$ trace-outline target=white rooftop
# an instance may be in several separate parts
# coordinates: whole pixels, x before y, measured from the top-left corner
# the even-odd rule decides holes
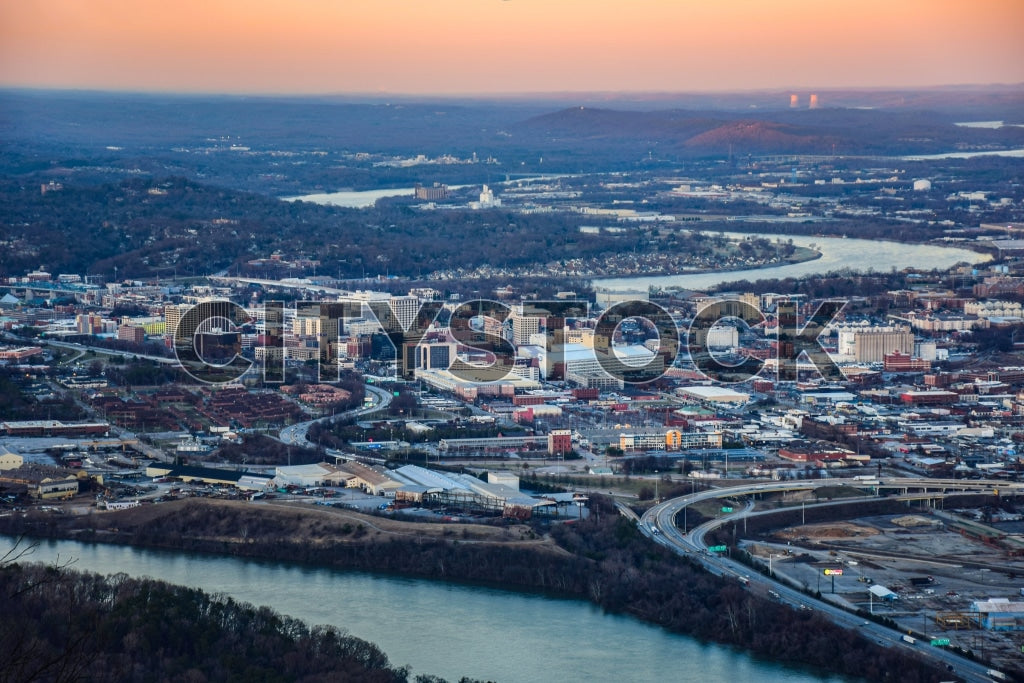
[[[326,467],[322,464],[304,464],[306,465],[282,466],[276,467],[276,475],[288,477],[321,477],[332,473],[336,471],[334,468]]]
[[[869,591],[877,597],[883,598],[896,595],[893,591],[884,586],[877,584],[870,586]]]
[[[1005,612],[1024,613],[1024,602],[1012,602],[1005,598],[991,598],[986,601],[976,601],[972,604],[972,608],[979,612]]]
[[[678,391],[697,398],[705,400],[718,401],[749,401],[750,395],[722,387],[706,385],[697,385],[695,386],[680,387]]]

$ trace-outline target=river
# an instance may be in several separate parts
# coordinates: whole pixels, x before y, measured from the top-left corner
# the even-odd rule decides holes
[[[785,241],[792,239],[794,245],[813,248],[822,253],[820,258],[795,264],[734,271],[717,271],[687,274],[599,279],[593,282],[594,289],[612,291],[645,291],[651,286],[666,288],[671,287],[693,290],[707,290],[722,284],[743,280],[771,279],[815,275],[845,269],[861,272],[887,272],[893,269],[947,269],[960,262],[978,263],[989,260],[990,256],[965,249],[924,244],[909,244],[886,241],[793,235],[756,235],[743,233],[725,232],[725,236],[742,238],[752,236]]]
[[[953,159],[969,159],[984,156],[994,156],[1016,158],[1024,157],[1024,149],[1013,149],[1009,150],[989,150],[965,152],[953,152],[925,155],[912,155],[899,158],[908,161],[934,160]]]
[[[730,281],[798,277],[820,274],[845,268],[863,272],[870,270],[887,271],[893,268],[946,269],[960,262],[978,263],[988,260],[989,256],[965,249],[923,244],[910,244],[884,241],[796,235],[786,235],[725,232],[727,236],[739,238],[757,236],[772,240],[792,240],[795,245],[808,247],[812,245],[822,254],[821,258],[796,264],[756,269],[672,275],[597,279],[592,283],[598,290],[621,291],[646,291],[649,286],[670,287],[697,290],[705,290]],[[325,193],[285,198],[288,202],[296,200],[354,208],[365,208],[373,205],[378,198],[413,194],[413,188]],[[1024,153],[1023,149],[1011,153]],[[453,190],[466,186],[453,186]]]
[[[348,190],[326,193],[315,193],[298,196],[281,197],[282,201],[299,201],[332,206],[361,209],[373,207],[378,199],[393,197],[413,197],[415,189],[409,186],[408,188],[393,188],[374,190]],[[450,185],[448,190],[457,190],[467,187],[466,185]]]
[[[352,191],[343,191],[327,193],[317,193],[299,196],[281,198],[285,201],[301,201],[350,208],[368,208],[373,206],[377,200],[384,198],[402,196],[412,197],[414,193],[414,188],[396,188],[376,190]],[[454,185],[449,189],[455,189]]]
[[[587,602],[475,586],[206,555],[196,555],[72,541],[41,541],[29,560],[48,563],[73,559],[75,569],[102,573],[123,572],[133,576],[148,576],[269,607],[312,624],[331,624],[379,645],[395,665],[410,665],[415,673],[429,673],[455,680],[465,675],[507,683],[545,681],[666,681],[705,683],[744,681],[799,683],[815,681],[843,681],[756,659],[726,647],[706,644],[624,616],[607,614]],[[11,546],[12,538],[0,536],[0,556]]]

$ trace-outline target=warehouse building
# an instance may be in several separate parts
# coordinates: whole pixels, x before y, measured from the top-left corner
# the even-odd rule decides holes
[[[30,421],[0,421],[0,432],[10,436],[64,436],[68,437],[92,435],[105,435],[109,430],[109,423],[66,423],[55,420],[32,420]]]
[[[676,391],[681,397],[706,404],[725,404],[738,405],[747,403],[750,399],[750,395],[725,388],[707,385],[679,387]]]
[[[3,470],[0,474],[0,484],[14,485],[18,487],[24,486],[30,496],[41,499],[66,499],[71,498],[79,492],[79,474],[66,469],[32,463],[14,468]]]
[[[384,496],[391,495],[404,484],[387,472],[376,469],[355,461],[338,461],[335,466],[338,471],[349,476],[346,486],[350,488],[359,488],[365,492],[375,495]]]
[[[989,630],[1002,631],[1024,631],[1024,602],[1012,602],[1006,598],[989,598],[988,600],[972,602],[971,611],[977,613],[977,620],[979,627]]]
[[[485,482],[473,476],[453,473],[443,473],[412,465],[406,465],[394,471],[394,477],[407,483],[396,491],[396,502],[403,501],[424,505],[432,505],[469,511],[500,513],[505,517],[517,519],[527,519],[541,511],[554,512],[558,503],[546,498],[535,498],[520,492],[517,486],[511,486],[511,479],[498,476],[492,481]]]
[[[340,487],[347,487],[355,479],[355,475],[345,472],[338,467],[325,462],[292,466],[281,466],[276,468],[273,483],[279,487],[293,486],[306,487],[333,486]]]
[[[9,450],[0,444],[0,471],[15,469],[20,468],[24,463],[24,458],[20,455]]]
[[[544,435],[532,436],[489,437],[441,439],[438,446],[439,451],[451,451],[455,452],[474,451],[494,452],[501,451],[544,450],[548,449],[548,437]]]
[[[260,474],[235,470],[229,470],[195,466],[160,464],[154,463],[146,467],[146,476],[154,478],[165,477],[178,479],[184,483],[233,486],[242,490],[259,491],[267,489],[271,484],[271,478]]]

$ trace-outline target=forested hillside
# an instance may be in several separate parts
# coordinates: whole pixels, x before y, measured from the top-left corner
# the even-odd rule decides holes
[[[0,569],[0,600],[4,606],[0,626],[0,681],[153,681],[157,680],[204,681],[345,681],[376,683],[406,681],[409,671],[391,666],[386,655],[375,645],[326,626],[312,627],[263,607],[256,607],[180,586],[118,574],[105,577],[46,566],[12,564]]]

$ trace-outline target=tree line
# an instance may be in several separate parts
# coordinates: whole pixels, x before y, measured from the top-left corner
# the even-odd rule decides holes
[[[395,667],[377,646],[330,626],[311,626],[270,609],[147,578],[134,578],[121,573],[104,576],[73,571],[64,567],[8,562],[0,570],[0,593],[4,606],[4,618],[0,622],[0,681],[134,681],[177,680],[198,683],[205,681],[274,681],[398,683],[410,680],[409,667]],[[425,683],[434,683],[442,679],[424,674],[414,680]]]

